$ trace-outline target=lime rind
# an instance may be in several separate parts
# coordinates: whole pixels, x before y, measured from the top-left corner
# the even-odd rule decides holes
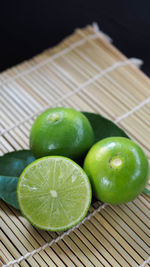
[[[40,229],[51,231],[63,231],[68,229],[74,226],[80,222],[84,218],[87,213],[91,203],[92,195],[91,185],[87,176],[83,169],[77,164],[73,161],[67,158],[60,156],[48,156],[37,160],[32,163],[24,170],[19,179],[17,187],[17,196],[20,209],[22,213],[31,224]],[[65,207],[70,211],[68,221],[61,224],[58,222],[56,223],[54,218],[54,225],[48,224],[44,225],[37,222],[32,215],[27,212],[33,208],[33,213],[38,210],[38,206],[34,211],[34,207],[28,208],[24,207],[24,203],[22,203],[22,195],[21,190],[24,180],[26,176],[32,169],[34,170],[36,165],[39,166],[43,164],[43,171],[44,169],[44,164],[53,161],[57,165],[61,164],[64,169],[66,173],[66,170],[69,176],[69,169],[70,171],[70,176],[72,180],[76,179],[80,176],[79,181],[77,181],[78,189],[75,185],[75,182],[73,182],[73,187],[69,189],[64,187],[68,185],[68,181],[64,179],[64,184],[60,184],[62,189],[52,190],[55,188],[52,188],[51,193],[53,196],[53,201],[55,202],[56,193],[62,190],[61,194],[62,198],[67,199],[64,201],[60,201],[59,206],[60,211],[63,215],[58,217],[65,218]],[[76,203],[72,202],[65,197],[66,192],[70,196],[74,194],[73,199],[77,196]],[[73,209],[73,213],[78,213],[78,209],[80,212],[80,214],[77,214],[74,219],[71,219],[71,209]],[[32,205],[32,196],[25,204]],[[83,209],[81,213],[80,206],[84,200]],[[32,178],[30,184],[30,179],[28,176],[27,181],[28,179],[30,187],[32,183]],[[46,205],[40,208],[43,210],[46,209]],[[26,202],[25,198],[23,195],[23,202]],[[39,201],[39,195],[37,195],[37,201]],[[78,183],[81,180],[83,184]],[[82,190],[82,185],[83,187],[86,190]],[[62,169],[61,171],[61,175],[63,175]],[[71,170],[73,170],[73,177]],[[45,197],[43,191],[43,198]],[[80,191],[81,191],[81,195],[79,196]],[[59,170],[57,174],[60,174]],[[57,175],[55,176],[57,181]],[[31,196],[33,195],[31,191]],[[36,191],[34,195],[35,198]],[[31,203],[29,202],[31,198]],[[60,208],[61,204],[63,206]],[[69,183],[70,181],[68,177]],[[28,185],[28,181],[26,185]],[[83,196],[83,192],[85,193]],[[41,216],[40,214],[39,212],[39,216]],[[56,214],[57,217],[57,211]]]

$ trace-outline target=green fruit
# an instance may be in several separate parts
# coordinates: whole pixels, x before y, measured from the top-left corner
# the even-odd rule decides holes
[[[85,216],[89,208],[91,202],[91,198],[92,194],[91,187],[89,180],[87,176],[81,167],[71,160],[67,158],[58,156],[50,156],[39,159],[28,165],[21,175],[18,182],[17,191],[17,196],[20,209],[23,215],[37,228],[52,231],[62,231],[72,227],[81,221]]]
[[[38,116],[33,125],[30,134],[30,147],[34,154],[37,158],[49,155],[58,155],[65,156],[71,158],[75,160],[82,158],[93,144],[94,142],[94,135],[93,130],[90,123],[86,117],[82,113],[70,108],[60,107],[49,109],[45,111],[45,112]]]
[[[94,196],[101,201],[113,204],[119,204],[131,201],[137,197],[143,190],[147,183],[148,179],[149,170],[148,161],[142,149],[136,144],[132,141],[126,138],[122,137],[110,137],[102,140],[97,143],[91,148],[86,157],[84,163],[84,169],[90,179],[92,185],[93,191]]]

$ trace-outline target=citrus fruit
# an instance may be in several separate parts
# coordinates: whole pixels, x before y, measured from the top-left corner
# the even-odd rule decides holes
[[[34,154],[36,158],[42,157],[50,155],[59,155],[68,157],[72,159],[76,160],[83,157],[92,145],[94,142],[94,135],[93,130],[90,123],[86,117],[82,113],[70,108],[61,107],[52,108],[47,110],[37,117],[32,127],[30,134],[30,147]]]
[[[143,190],[148,180],[148,174],[149,170],[148,161],[142,149],[136,144],[132,141],[126,138],[122,137],[110,137],[102,140],[96,143],[89,151],[85,159],[84,164],[84,169],[88,176],[91,182],[93,190],[94,196],[101,201],[113,204],[119,204],[131,201],[137,197]]]
[[[70,228],[81,221],[85,216],[87,212],[91,202],[91,186],[88,178],[82,168],[73,161],[67,158],[59,156],[47,156],[49,157],[44,157],[35,161],[26,167],[19,179],[17,187],[17,197],[20,209],[22,213],[35,227],[46,230],[55,231],[61,231]]]

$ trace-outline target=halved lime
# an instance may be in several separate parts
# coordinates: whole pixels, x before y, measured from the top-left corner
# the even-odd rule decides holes
[[[27,166],[21,175],[18,182],[17,191],[17,196],[20,209],[22,213],[27,219],[30,223],[36,227],[44,230],[55,231],[61,231],[70,228],[81,221],[85,216],[89,208],[91,201],[92,194],[91,187],[89,180],[87,176],[80,166],[73,161],[67,158],[59,156],[49,156],[37,160]]]

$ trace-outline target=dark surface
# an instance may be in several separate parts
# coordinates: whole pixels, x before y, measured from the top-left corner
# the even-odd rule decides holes
[[[102,30],[112,37],[114,45],[120,49],[127,57],[137,57],[143,59],[145,63],[143,69],[150,76],[150,55],[149,51],[150,43],[150,17],[149,13],[150,9],[150,1],[140,0],[125,1],[121,0],[116,1],[108,0],[103,1],[99,0],[88,1],[78,0],[56,0],[52,1],[48,0],[33,0],[19,1],[2,0],[0,3],[0,71],[4,70],[9,67],[33,56],[47,48],[48,48],[56,44],[68,35],[72,33],[75,28],[79,27],[83,27],[95,21],[97,22]]]

